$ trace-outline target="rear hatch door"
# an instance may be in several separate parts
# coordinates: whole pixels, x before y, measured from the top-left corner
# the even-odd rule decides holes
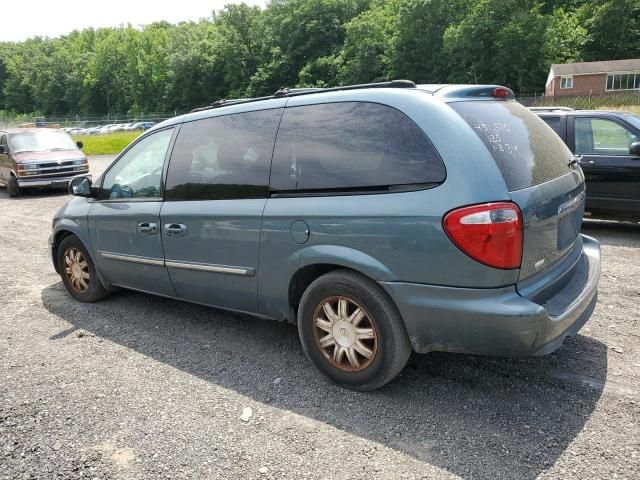
[[[544,271],[578,248],[585,198],[584,176],[563,141],[544,121],[515,101],[479,100],[473,101],[454,102],[449,105],[460,114],[482,140],[491,153],[507,185],[511,199],[522,210],[524,225],[524,237],[522,261],[519,282],[534,274]]]

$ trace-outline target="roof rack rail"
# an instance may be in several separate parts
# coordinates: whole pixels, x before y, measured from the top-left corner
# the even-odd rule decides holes
[[[223,106],[240,104],[253,102],[277,98],[297,96],[305,95],[314,93],[373,88],[416,88],[416,84],[412,81],[408,80],[391,80],[393,81],[342,86],[325,88],[320,87],[298,88],[287,88],[283,87],[270,96],[259,97],[255,98],[234,99],[228,100],[224,99],[220,99],[207,106],[193,109],[190,113],[194,113],[208,110],[218,108]]]

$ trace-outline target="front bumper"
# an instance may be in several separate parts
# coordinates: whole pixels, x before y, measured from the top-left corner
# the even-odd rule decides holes
[[[39,187],[68,187],[69,181],[77,176],[83,176],[91,178],[91,175],[87,172],[74,172],[74,174],[69,176],[52,177],[31,179],[28,177],[18,177],[17,183],[20,188]]]
[[[579,265],[575,267],[570,280],[551,298],[540,304],[520,295],[515,285],[496,289],[472,289],[393,282],[379,282],[395,302],[403,319],[413,347],[417,352],[442,351],[477,354],[514,356],[529,355],[545,355],[559,348],[567,336],[575,335],[590,317],[596,305],[598,283],[600,275],[600,245],[595,239],[583,236],[583,245]]]

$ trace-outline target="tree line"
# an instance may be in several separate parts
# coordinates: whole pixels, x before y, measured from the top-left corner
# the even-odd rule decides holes
[[[640,57],[640,0],[563,0],[547,1],[525,0],[271,0],[265,9],[244,4],[230,4],[207,19],[175,25],[160,21],[141,28],[127,27],[78,30],[59,38],[31,38],[25,41],[0,43],[0,109],[19,113],[38,112],[44,114],[91,113],[187,110],[223,98],[269,95],[282,87],[329,86],[404,78],[423,83],[495,83],[507,85],[519,93],[542,92],[551,63],[618,59]]]

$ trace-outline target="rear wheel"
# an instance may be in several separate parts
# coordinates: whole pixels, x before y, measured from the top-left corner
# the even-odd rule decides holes
[[[92,260],[82,242],[75,235],[71,235],[64,238],[59,245],[57,254],[58,268],[64,285],[69,293],[77,300],[84,302],[93,302],[104,298],[108,293],[98,277],[97,272]]]
[[[313,282],[303,294],[298,313],[298,326],[300,338],[304,349],[314,366],[330,379],[343,387],[364,391],[380,388],[397,376],[405,366],[411,352],[411,346],[399,313],[384,291],[373,281],[356,273],[346,270],[338,270],[324,275]]]
[[[18,197],[20,194],[20,189],[17,181],[17,177],[11,176],[7,184],[8,195],[13,198]]]

